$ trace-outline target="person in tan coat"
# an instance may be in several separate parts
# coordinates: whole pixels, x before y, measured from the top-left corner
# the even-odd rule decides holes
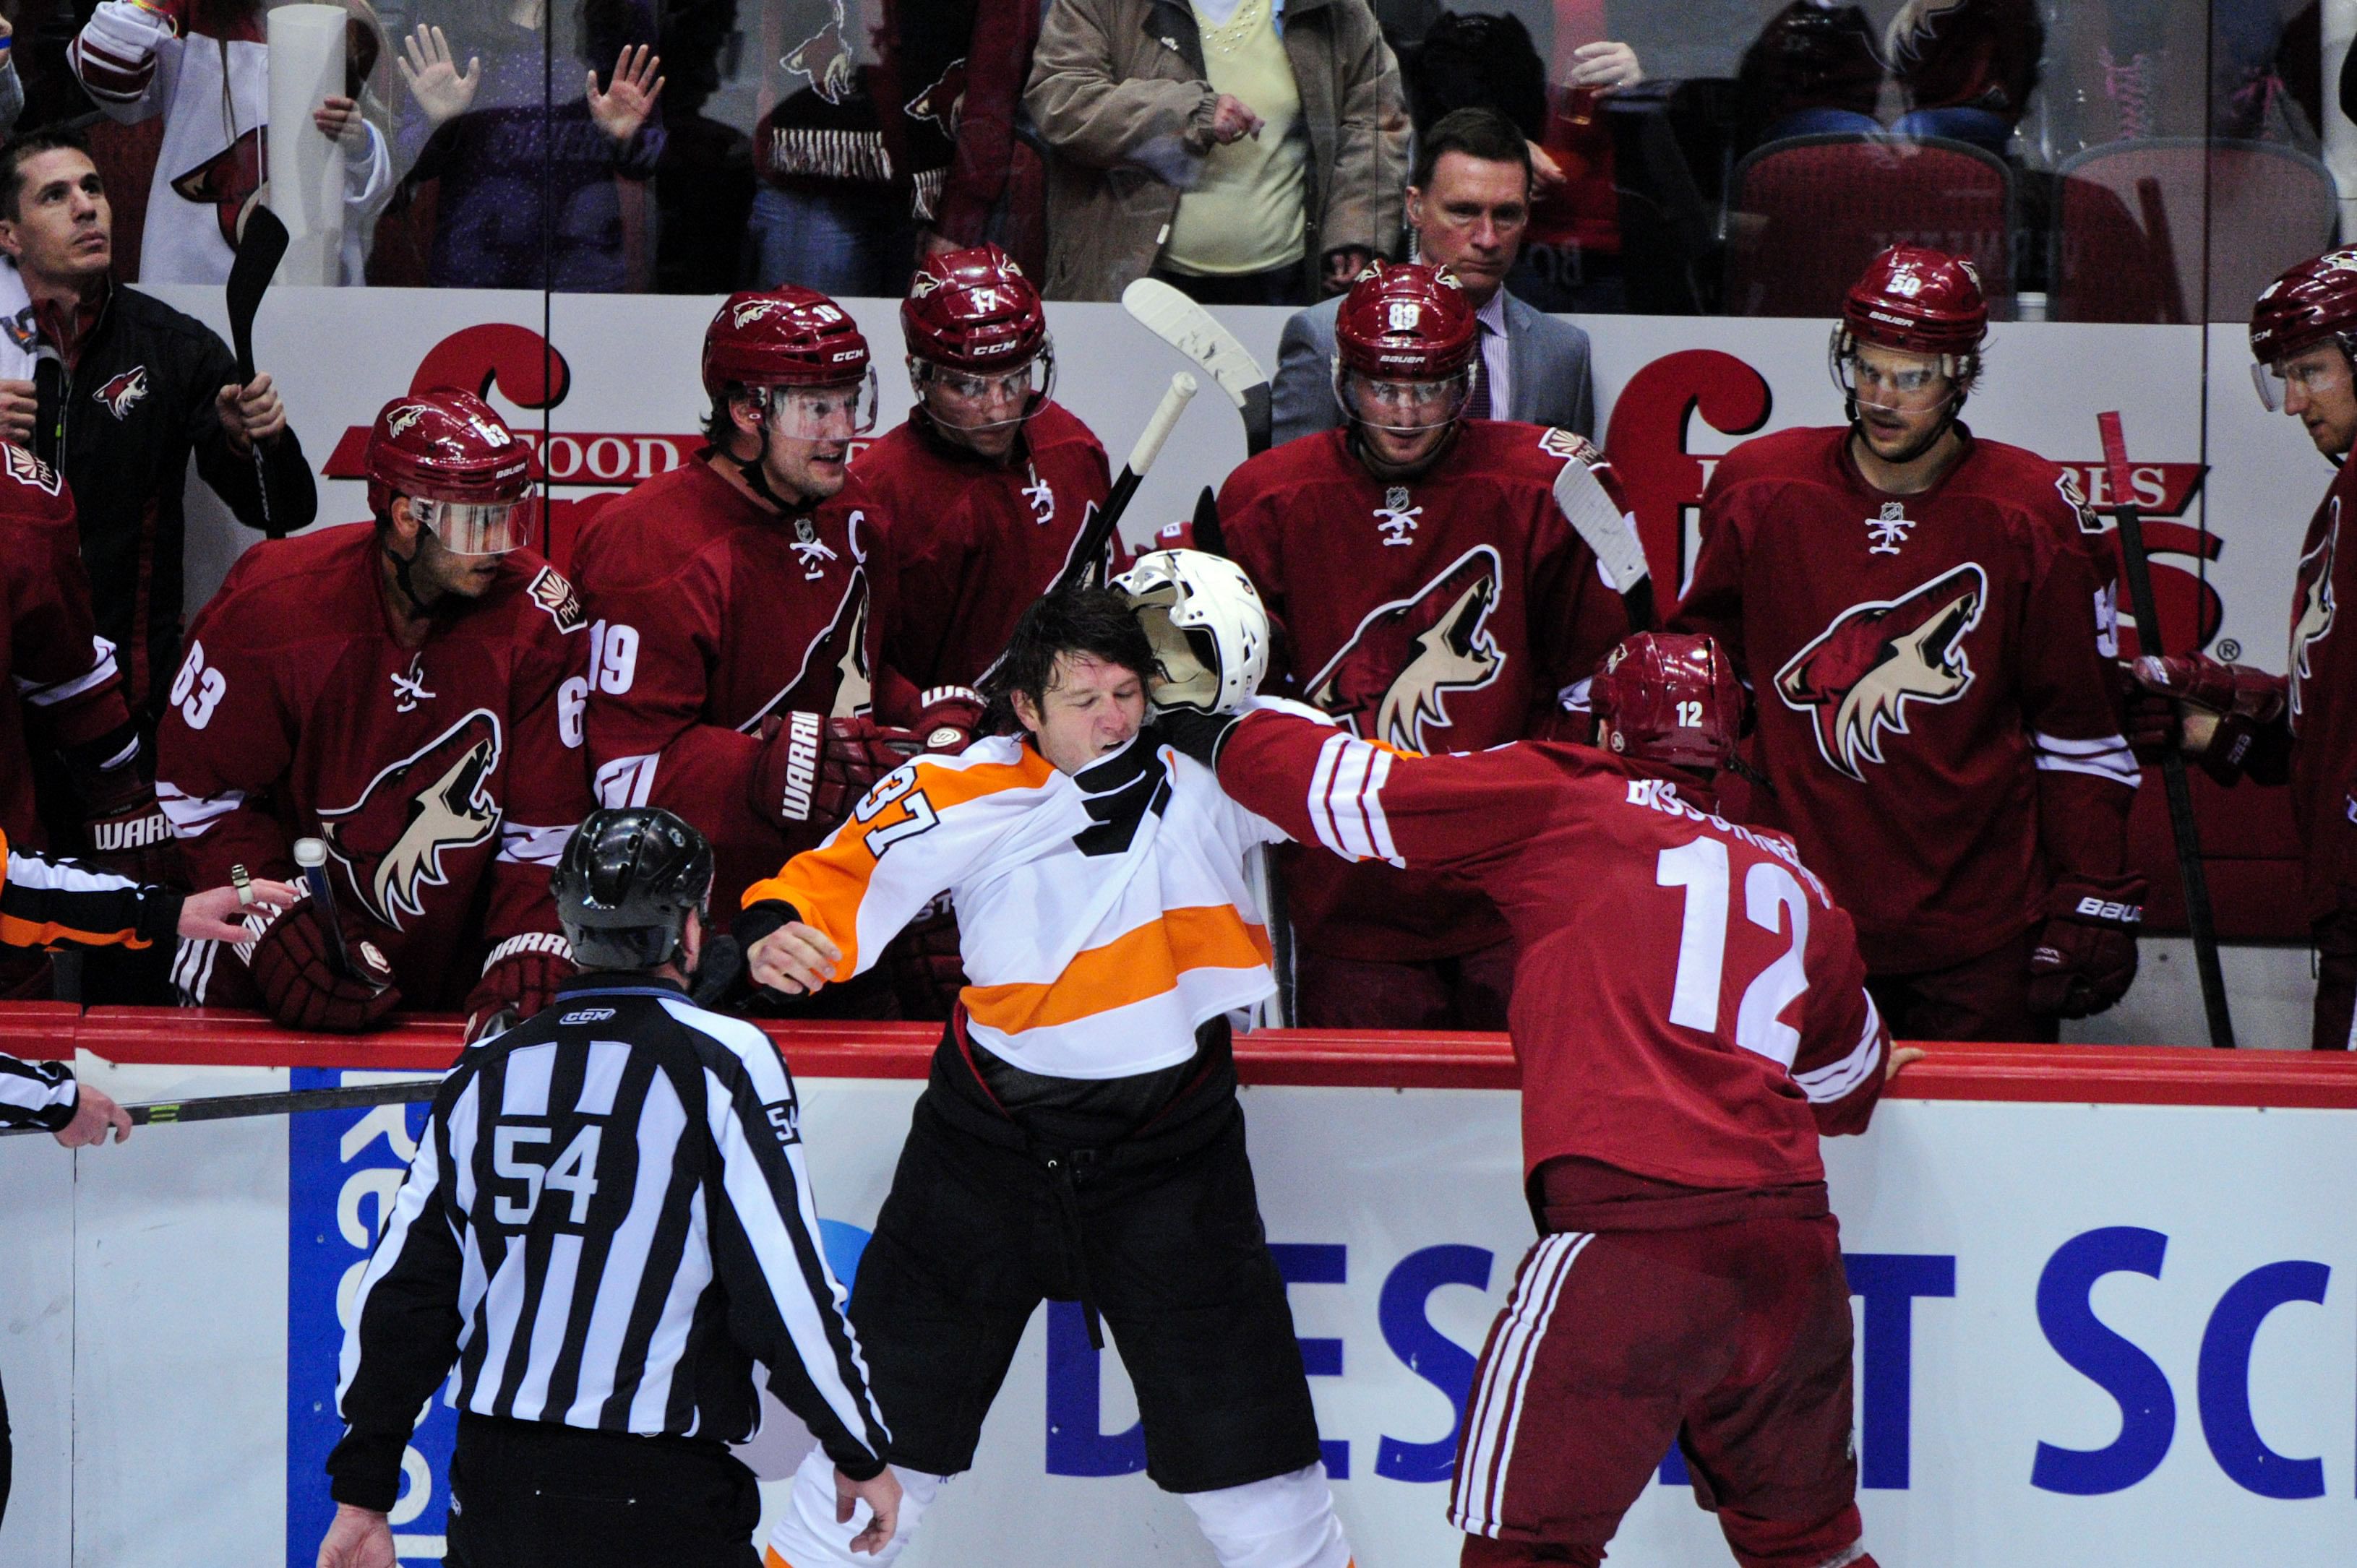
[[[1365,0],[1053,0],[1043,22],[1025,102],[1050,152],[1047,297],[1106,301],[1151,273],[1208,304],[1298,304],[1344,288],[1372,257],[1395,253],[1406,171],[1406,121],[1397,65]]]

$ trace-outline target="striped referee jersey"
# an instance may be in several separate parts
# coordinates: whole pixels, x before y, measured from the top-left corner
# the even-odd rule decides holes
[[[339,1406],[348,1430],[328,1462],[336,1500],[382,1511],[397,1497],[403,1447],[437,1384],[459,1412],[620,1434],[744,1441],[758,1425],[757,1360],[777,1397],[806,1423],[834,1463],[856,1480],[879,1473],[888,1438],[838,1285],[822,1255],[791,1076],[770,1041],[750,1024],[699,1010],[668,982],[608,973],[576,976],[538,1016],[468,1051],[437,1093],[431,1118],[359,1286],[342,1353]]]

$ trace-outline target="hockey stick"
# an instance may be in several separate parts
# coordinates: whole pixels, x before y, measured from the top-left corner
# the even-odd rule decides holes
[[[1657,630],[1659,620],[1642,544],[1611,497],[1585,463],[1575,456],[1564,462],[1552,489],[1558,510],[1596,556],[1621,596],[1633,631]]]
[[[1200,385],[1193,376],[1183,371],[1173,374],[1169,386],[1139,436],[1120,475],[1114,480],[1105,503],[1096,511],[1049,592],[1090,582],[1109,542],[1113,540],[1120,520],[1173,428]]]
[[[1243,420],[1248,456],[1258,456],[1272,446],[1273,413],[1269,378],[1247,349],[1203,306],[1175,287],[1154,278],[1140,278],[1124,289],[1123,306],[1140,324],[1204,369],[1231,398]]]
[[[200,1098],[188,1101],[138,1103],[124,1106],[135,1125],[166,1124],[431,1101],[444,1080],[434,1079],[330,1088]],[[19,1135],[48,1131],[38,1127],[0,1128],[0,1136]]]
[[[381,993],[385,987],[354,973],[345,944],[337,901],[325,865],[327,847],[321,839],[307,837],[296,840],[291,851],[314,901],[319,905],[329,930],[329,962],[340,979],[362,980]]]
[[[2183,756],[2172,747],[2163,754],[2161,765],[2172,831],[2212,1046],[2232,1049],[2236,1044],[2223,984],[2213,918]],[[2097,414],[2105,463],[2114,494],[2114,511],[2141,652],[2156,656],[2164,654],[2138,509],[2130,499],[2134,494],[2121,417],[2115,411]]]
[[[290,234],[281,220],[266,207],[256,204],[247,215],[225,289],[240,388],[251,385],[256,373],[253,347],[253,325],[260,304],[288,246]],[[274,539],[284,537],[286,532],[274,525],[265,461],[258,442],[250,446],[260,497],[264,535]]]

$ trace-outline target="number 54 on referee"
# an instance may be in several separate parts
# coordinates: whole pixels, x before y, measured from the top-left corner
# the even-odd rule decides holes
[[[348,1430],[327,1461],[338,1512],[319,1552],[319,1568],[394,1568],[387,1516],[417,1413],[447,1378],[458,1412],[445,1561],[454,1568],[667,1564],[667,1568],[756,1568],[757,1486],[726,1444],[749,1437],[759,1419],[755,1361],[780,1399],[807,1423],[834,1464],[840,1519],[865,1501],[874,1516],[855,1548],[876,1553],[895,1533],[900,1489],[882,1456],[889,1441],[838,1285],[821,1253],[791,1079],[770,1040],[752,1026],[697,1009],[684,989],[702,950],[714,856],[699,832],[667,811],[635,809],[594,811],[573,837],[554,882],[561,922],[582,971],[537,1017],[469,1049],[447,1080],[361,1281],[342,1354],[339,1408]]]

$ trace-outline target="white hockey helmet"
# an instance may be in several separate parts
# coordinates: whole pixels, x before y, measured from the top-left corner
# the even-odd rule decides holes
[[[1147,553],[1111,583],[1130,599],[1155,650],[1157,667],[1149,689],[1157,708],[1184,707],[1212,714],[1236,714],[1257,689],[1267,671],[1270,641],[1268,617],[1254,583],[1239,566],[1225,558],[1194,550],[1165,550]]]

